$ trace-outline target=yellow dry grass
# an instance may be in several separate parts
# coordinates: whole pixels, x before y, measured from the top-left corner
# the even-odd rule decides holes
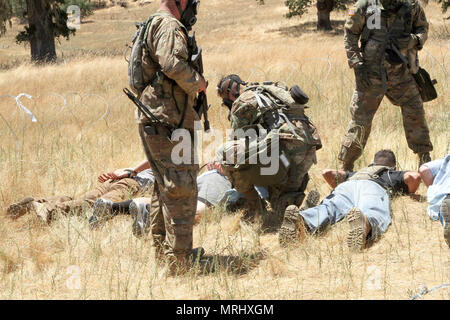
[[[37,68],[22,61],[28,54],[27,49],[14,44],[13,37],[18,29],[17,25],[1,40],[0,61],[2,66],[15,66],[0,72],[0,95],[26,93],[32,96],[31,100],[22,97],[23,104],[35,113],[38,123],[32,123],[19,112],[13,99],[6,97],[0,98],[0,217],[0,299],[334,299],[407,299],[423,285],[430,287],[450,282],[450,252],[443,239],[441,225],[428,219],[425,202],[416,202],[407,197],[396,199],[392,206],[393,223],[386,234],[368,250],[360,254],[350,254],[345,244],[346,224],[340,222],[321,237],[309,236],[303,245],[286,249],[279,247],[276,233],[259,233],[254,226],[241,222],[238,216],[225,216],[218,210],[205,215],[195,230],[194,244],[205,248],[207,253],[221,257],[240,257],[246,272],[235,272],[232,268],[205,275],[192,274],[178,278],[169,277],[155,264],[150,240],[140,240],[133,237],[129,217],[117,217],[99,230],[90,231],[85,217],[60,217],[50,226],[40,226],[30,215],[11,222],[3,213],[7,205],[28,195],[79,194],[95,186],[97,175],[106,170],[133,165],[144,157],[133,116],[133,108],[120,91],[127,85],[126,63],[120,55],[134,29],[133,22],[142,20],[158,7],[156,2],[146,6],[114,7],[97,11],[70,42],[62,40],[58,46],[59,64]],[[254,0],[233,0],[233,5],[221,0],[204,1],[196,28],[199,42],[204,48],[206,76],[210,82],[209,101],[213,105],[210,116],[213,128],[227,129],[227,118],[213,90],[220,75],[236,73],[251,81],[280,80],[290,85],[299,84],[311,97],[308,113],[320,132],[325,147],[318,154],[318,163],[311,171],[311,181],[307,189],[317,188],[324,197],[331,191],[320,176],[321,169],[337,167],[337,154],[349,117],[348,107],[353,89],[353,76],[346,63],[342,32],[345,13],[332,13],[336,32],[329,34],[314,31],[314,10],[301,20],[285,20],[282,15],[285,11],[282,1],[268,0],[266,6],[257,6]],[[438,158],[449,152],[449,26],[434,2],[425,9],[431,24],[430,38],[420,56],[422,63],[438,81],[439,99],[426,104],[426,113],[435,149],[431,157]],[[416,169],[416,158],[407,147],[402,126],[400,109],[384,101],[374,120],[373,130],[364,154],[357,166],[368,164],[378,148],[390,148],[395,151],[402,169]],[[449,299],[449,288],[430,293],[426,298]],[[253,259],[248,255],[264,251],[264,260]],[[422,185],[418,192],[425,196],[427,191]]]

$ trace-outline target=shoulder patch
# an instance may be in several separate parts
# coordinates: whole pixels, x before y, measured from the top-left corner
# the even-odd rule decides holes
[[[354,6],[349,9],[348,14],[349,16],[353,16],[355,15],[357,11],[357,7]]]

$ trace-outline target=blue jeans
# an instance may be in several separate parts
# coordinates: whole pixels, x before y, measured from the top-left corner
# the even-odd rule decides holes
[[[385,189],[373,181],[365,180],[356,180],[354,181],[347,181],[337,186],[337,187],[320,205],[300,212],[311,232],[315,233],[318,230],[322,230],[328,226],[336,223],[343,219],[351,208],[355,207],[359,208],[367,219],[368,219],[372,229],[370,236],[372,240],[378,237],[386,231],[391,222],[389,202],[389,197]]]

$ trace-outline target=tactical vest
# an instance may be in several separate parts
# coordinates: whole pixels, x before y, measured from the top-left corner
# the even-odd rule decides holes
[[[402,37],[406,34],[410,34],[412,31],[412,14],[415,4],[414,0],[401,0],[402,5],[393,16],[393,13],[382,10],[380,19],[381,24],[380,28],[376,28],[369,29],[367,22],[369,18],[375,14],[375,10],[371,5],[370,1],[366,1],[362,6],[362,9],[365,13],[366,21],[361,37],[361,44],[363,49],[369,39],[373,39],[379,42],[386,42],[388,33],[392,37]],[[388,27],[388,21],[390,25]]]
[[[348,179],[349,181],[358,180],[369,180],[373,181],[379,178],[379,175],[384,171],[392,169],[391,167],[379,165],[371,165],[369,166],[364,168],[355,173],[353,176]]]
[[[177,83],[169,78],[161,71],[161,67],[157,61],[153,57],[152,59],[152,54],[147,42],[151,25],[154,18],[160,16],[168,16],[170,15],[163,12],[158,12],[153,14],[146,23],[145,29],[143,33],[143,41],[142,48],[143,52],[141,56],[142,65],[143,73],[143,81],[145,84],[144,88],[150,84],[154,84],[154,86],[158,87],[162,87],[162,82],[167,81],[174,85]],[[192,54],[192,49],[194,44],[190,43],[190,41],[194,41],[188,36],[188,32],[183,24],[179,20],[175,19],[174,21],[177,23],[186,36],[186,39],[188,39],[189,61],[190,61]],[[161,92],[161,88],[157,88],[156,92]]]

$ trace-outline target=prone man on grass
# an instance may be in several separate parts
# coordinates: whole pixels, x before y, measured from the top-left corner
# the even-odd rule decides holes
[[[347,238],[347,245],[351,251],[359,251],[369,246],[386,231],[391,223],[390,208],[390,198],[402,194],[413,194],[419,187],[421,180],[419,173],[411,171],[396,171],[396,158],[392,150],[381,150],[376,153],[372,164],[356,172],[328,169],[323,172],[323,177],[331,187],[336,188],[318,206],[301,211],[297,206],[288,206],[279,234],[280,245],[285,246],[303,241],[307,233],[319,233],[329,226],[334,224],[346,218],[349,225],[349,232]]]

